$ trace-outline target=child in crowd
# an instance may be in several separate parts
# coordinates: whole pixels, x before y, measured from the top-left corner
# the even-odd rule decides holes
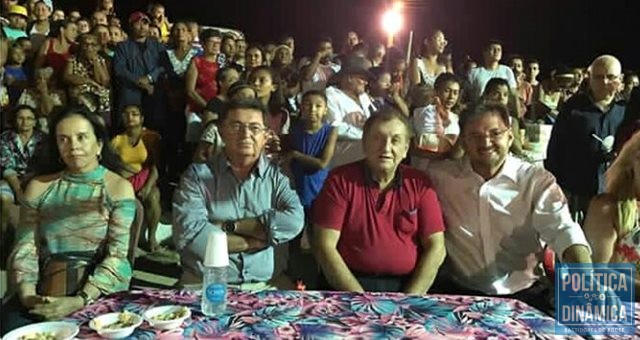
[[[28,86],[28,79],[25,67],[23,66],[26,58],[23,48],[19,45],[15,44],[11,46],[8,57],[7,63],[5,67],[4,81],[7,87],[9,98],[11,105],[15,104],[23,90]]]
[[[450,73],[443,73],[437,77],[434,84],[435,92],[433,103],[425,106],[414,109],[412,122],[415,134],[415,144],[416,148],[412,154],[413,158],[411,163],[416,167],[422,169],[426,169],[429,159],[436,159],[444,157],[451,151],[457,140],[460,130],[458,123],[458,116],[452,111],[457,104],[460,94],[460,82],[454,74]]]
[[[305,93],[302,98],[300,121],[294,125],[287,144],[291,148],[285,152],[285,159],[290,160],[290,165],[295,181],[297,193],[305,210],[305,215],[308,221],[311,205],[320,191],[329,171],[328,167],[334,154],[338,134],[336,129],[324,120],[328,110],[326,95],[321,91],[312,90]],[[305,227],[301,239],[300,247],[304,250],[310,250],[309,229]]]
[[[517,99],[516,94],[512,92],[506,79],[498,78],[492,78],[486,85],[483,93],[481,97],[481,101],[486,102],[492,102],[499,103],[507,107],[510,114],[510,123],[514,138],[513,142],[510,149],[510,152],[517,156],[526,158],[523,146],[525,142],[524,137],[525,132],[523,123],[521,123],[517,116],[518,108]]]
[[[392,73],[383,67],[372,67],[369,71],[373,74],[374,78],[372,82],[369,83],[370,91],[374,106],[379,109],[386,105],[390,105],[396,107],[404,116],[409,116],[409,109],[407,104],[402,97],[400,83],[392,81]]]

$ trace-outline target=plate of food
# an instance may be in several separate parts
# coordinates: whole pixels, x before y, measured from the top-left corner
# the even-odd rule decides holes
[[[166,306],[161,306],[148,309],[143,315],[144,319],[152,326],[157,329],[166,330],[174,329],[180,327],[184,321],[191,316],[191,312],[188,307],[176,305],[168,305]]]
[[[67,340],[72,339],[79,333],[79,327],[75,324],[71,322],[55,321],[57,322],[44,322],[27,325],[14,330],[6,334],[2,339],[11,340]]]
[[[101,336],[105,338],[123,338],[132,334],[135,329],[141,325],[143,321],[141,316],[137,314],[125,311],[126,312],[115,312],[101,315],[91,320],[88,326],[95,331]]]

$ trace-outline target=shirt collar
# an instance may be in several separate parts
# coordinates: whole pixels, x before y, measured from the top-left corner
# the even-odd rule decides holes
[[[366,163],[366,160],[360,161],[364,174],[365,185],[370,186],[379,187],[379,183],[375,181],[371,172],[369,168]],[[401,163],[397,168],[393,178],[390,184],[390,188],[396,189],[401,187],[402,182],[403,178],[403,168]]]
[[[263,177],[269,164],[269,161],[263,152],[258,159],[251,172],[255,174],[260,177]],[[216,170],[231,170],[231,166],[226,155],[224,151],[215,156],[213,160],[213,165]]]

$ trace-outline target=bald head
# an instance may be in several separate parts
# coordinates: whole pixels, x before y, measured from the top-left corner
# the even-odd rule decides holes
[[[591,63],[590,68],[592,71],[596,68],[605,68],[612,71],[617,72],[618,74],[622,72],[622,67],[621,63],[615,56],[609,55],[602,55],[598,57]]]
[[[620,85],[621,80],[622,68],[621,62],[615,57],[611,55],[603,55],[596,58],[591,64],[589,68],[590,74],[589,82],[593,97],[596,102],[602,102],[607,105],[614,99]]]

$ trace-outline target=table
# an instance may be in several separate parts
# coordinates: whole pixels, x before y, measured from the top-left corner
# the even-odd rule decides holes
[[[369,339],[430,338],[465,339],[479,338],[510,339],[540,339],[569,338],[554,335],[555,320],[518,300],[500,298],[445,295],[412,296],[399,293],[358,293],[315,291],[266,291],[256,293],[229,291],[228,313],[218,318],[206,318],[200,312],[200,296],[198,292],[171,290],[137,290],[108,296],[74,314],[68,320],[81,324],[80,339],[99,337],[88,326],[88,321],[99,314],[125,310],[141,314],[151,306],[174,304],[186,305],[192,309],[192,317],[183,324],[184,328],[171,331],[155,331],[146,322],[132,334],[131,339],[242,339],[246,338],[263,339],[289,339],[310,338],[319,339],[364,338]]]

